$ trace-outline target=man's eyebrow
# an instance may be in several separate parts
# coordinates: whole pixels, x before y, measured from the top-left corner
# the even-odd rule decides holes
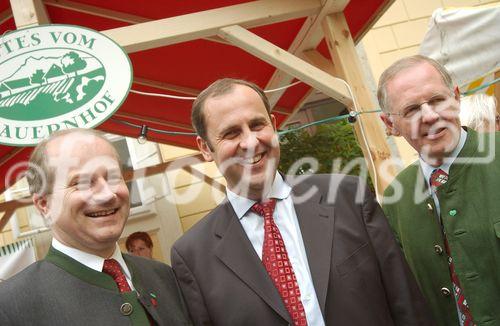
[[[75,174],[70,174],[68,180],[70,184],[71,182],[83,179],[90,179],[90,176],[92,176],[88,173],[73,173]]]
[[[238,125],[230,125],[225,128],[221,130],[220,130],[218,134],[221,136],[228,132],[240,129]]]

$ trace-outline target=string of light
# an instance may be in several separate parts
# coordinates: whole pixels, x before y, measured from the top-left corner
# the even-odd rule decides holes
[[[129,91],[136,94],[149,96],[156,97],[168,98],[182,100],[195,100],[196,98],[197,97],[189,96],[180,96],[168,94],[150,92],[140,91],[132,89]],[[299,84],[303,82],[299,81],[293,82],[294,83],[280,87],[273,89],[264,90],[265,93],[271,93],[287,89],[294,86]]]
[[[295,127],[292,127],[288,129],[277,131],[280,136],[306,128],[326,123],[329,123],[345,119],[352,123],[356,122],[356,117],[361,114],[370,113],[376,113],[381,112],[381,110],[359,111],[355,107],[355,111],[352,111],[348,114],[323,119]],[[196,136],[196,132],[184,132],[164,130],[151,127],[144,124],[137,124],[124,120],[113,118],[111,118],[112,121],[140,129],[144,129],[146,125],[146,131],[142,130],[143,136],[145,137],[148,130],[158,133],[176,136]],[[134,90],[129,91],[141,95],[186,100],[193,100],[197,97],[185,96],[179,96],[168,94],[146,92]],[[462,93],[463,96],[468,96],[476,92],[486,88],[496,83],[500,82],[500,78],[497,78],[480,86]],[[292,87],[301,83],[301,81],[296,81],[294,83],[273,89],[265,90],[266,93],[271,93]],[[350,91],[350,88],[346,82],[346,85]]]

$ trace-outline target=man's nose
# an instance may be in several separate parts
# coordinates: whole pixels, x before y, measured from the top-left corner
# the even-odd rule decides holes
[[[102,179],[98,180],[98,185],[96,185],[96,189],[94,193],[93,194],[92,199],[95,203],[100,204],[105,203],[111,201],[116,197],[115,193],[111,187],[106,180]]]
[[[440,118],[438,112],[436,112],[435,108],[427,103],[422,103],[421,106],[422,121],[425,123],[431,123]]]
[[[255,149],[257,146],[259,141],[258,141],[256,133],[252,131],[246,131],[242,136],[241,142],[240,143],[240,147],[247,150],[251,149]]]

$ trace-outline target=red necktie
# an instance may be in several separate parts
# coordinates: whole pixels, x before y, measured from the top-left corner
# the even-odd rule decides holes
[[[468,326],[474,325],[472,317],[467,303],[461,289],[460,282],[456,273],[454,265],[449,246],[446,235],[443,228],[443,230],[445,250],[447,254],[450,273],[451,278],[454,289],[454,294],[457,305],[459,309],[459,313],[461,320],[461,325]],[[448,174],[444,171],[440,169],[435,169],[432,173],[430,179],[430,183],[433,189],[435,189],[440,186],[444,184],[448,181]]]
[[[106,259],[104,262],[103,268],[103,272],[109,275],[113,278],[117,285],[119,289],[120,293],[124,292],[128,292],[132,291],[127,281],[125,276],[122,271],[120,264],[114,259]]]
[[[447,182],[448,178],[448,174],[444,171],[441,169],[434,169],[432,173],[430,178],[430,182],[431,186],[436,188],[442,185]]]
[[[283,301],[292,319],[295,326],[303,326],[307,325],[307,320],[301,298],[300,290],[282,238],[279,230],[274,221],[273,216],[276,200],[271,198],[268,202],[262,203],[255,203],[251,210],[264,217],[264,239],[262,253],[262,261],[275,286],[278,290]]]

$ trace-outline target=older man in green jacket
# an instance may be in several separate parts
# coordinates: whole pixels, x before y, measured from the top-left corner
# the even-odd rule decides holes
[[[500,136],[493,133],[479,134],[470,129],[461,128],[458,116],[459,104],[458,88],[453,89],[452,80],[446,69],[433,60],[422,56],[414,56],[400,60],[387,69],[381,77],[378,94],[380,104],[383,110],[382,118],[390,134],[404,137],[419,153],[420,159],[402,171],[385,191],[383,207],[400,244],[439,325],[500,325],[500,204],[498,193],[500,186],[500,163],[495,160],[500,153]]]

